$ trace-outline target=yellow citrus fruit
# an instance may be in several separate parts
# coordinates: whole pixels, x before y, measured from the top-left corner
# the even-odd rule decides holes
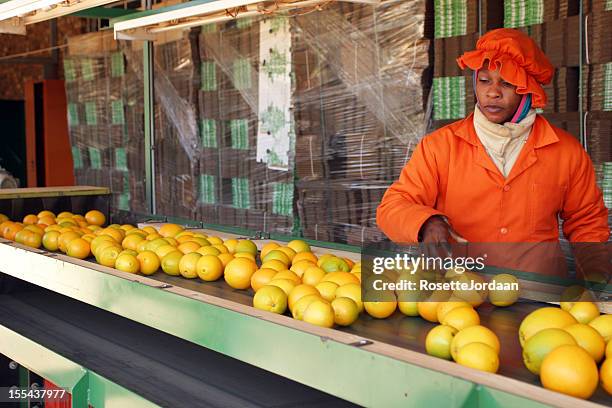
[[[563,328],[577,322],[573,316],[567,312],[559,308],[553,307],[544,307],[534,311],[525,317],[519,328],[519,338],[521,346],[524,346],[525,341],[530,337],[539,331],[548,328]]]
[[[179,271],[182,276],[186,278],[192,279],[197,277],[197,263],[202,256],[202,255],[196,252],[192,252],[183,256],[179,262]]]
[[[317,300],[326,301],[318,295],[306,295],[298,300],[293,306],[293,308],[291,311],[294,318],[298,320],[303,320],[303,314],[306,309],[310,303]]]
[[[226,254],[221,254],[217,255],[217,256],[222,263],[224,268],[228,265],[227,264],[235,257],[230,253],[224,253]]]
[[[612,314],[607,314],[605,315],[601,315],[589,322],[589,325],[597,330],[604,339],[604,341],[608,342],[612,340]]]
[[[441,322],[442,324],[453,327],[458,330],[462,330],[463,329],[471,326],[475,326],[480,324],[480,319],[478,314],[471,306],[465,307],[460,307],[453,309],[446,314]]]
[[[314,287],[318,290],[318,291],[321,297],[329,302],[331,302],[335,297],[335,292],[339,286],[336,283],[329,281],[325,282],[321,282]]]
[[[193,253],[198,251],[200,249],[201,245],[197,243],[192,241],[188,241],[188,242],[183,243],[178,246],[178,250],[179,250],[185,254]]]
[[[490,282],[497,285],[503,285],[504,287],[508,287],[508,290],[504,289],[494,289],[489,291],[489,301],[494,305],[500,307],[506,307],[512,305],[518,300],[520,293],[519,281],[514,275],[506,274],[498,274],[492,278]],[[510,288],[516,285],[519,289],[516,290]]]
[[[486,344],[478,342],[474,342],[466,345],[459,350],[455,359],[458,364],[480,370],[492,373],[496,373],[499,368],[499,358],[497,352],[490,346]]]
[[[125,237],[121,243],[122,247],[126,249],[138,250],[137,249],[138,244],[144,240],[145,239],[141,236],[136,234],[130,234]]]
[[[236,239],[228,239],[224,241],[223,244],[228,250],[230,254],[231,254],[235,253],[236,245],[238,244],[238,240]]]
[[[137,245],[136,250],[137,252],[141,252],[147,250],[148,244],[151,242],[149,241],[145,239],[146,240],[140,241]]]
[[[280,261],[276,260],[270,260],[270,261],[262,263],[261,267],[262,269],[264,268],[273,269],[279,272],[283,270],[287,269],[287,265]]]
[[[606,345],[602,336],[592,327],[588,325],[579,323],[568,326],[563,329],[571,335],[579,346],[586,350],[589,353],[596,363],[598,363],[603,359],[605,351]]]
[[[95,255],[97,250],[98,245],[99,245],[103,242],[109,242],[116,243],[116,242],[112,237],[105,235],[96,236],[90,244],[92,253]]]
[[[90,244],[85,240],[81,238],[77,238],[70,241],[66,246],[67,252],[66,250],[67,255],[76,258],[81,259],[85,259],[90,256]]]
[[[309,261],[316,265],[316,264],[318,260],[317,256],[311,252],[298,252],[294,257],[292,260],[292,264],[296,264],[297,262],[304,261]]]
[[[65,232],[60,235],[58,239],[58,245],[60,250],[64,253],[66,253],[67,249],[67,245],[71,240],[75,239],[80,238],[80,234],[75,232]]]
[[[246,289],[250,287],[250,281],[252,276],[258,268],[256,263],[249,259],[243,258],[236,258],[231,261],[228,264],[225,268],[224,275],[225,280],[232,288],[239,289]]]
[[[99,263],[104,266],[111,267],[111,268],[115,267],[115,262],[117,258],[122,250],[117,244],[113,244],[115,245],[110,245],[106,247],[99,250],[96,257]]]
[[[435,323],[439,322],[438,319],[437,309],[442,302],[427,301],[423,302],[417,302],[417,309],[420,316],[424,319],[431,322]]]
[[[288,299],[288,306],[291,311],[296,302],[305,296],[312,295],[319,295],[318,290],[314,287],[309,285],[303,284],[299,284],[293,288],[289,294]]]
[[[451,343],[458,330],[453,327],[442,325],[438,325],[429,331],[426,337],[425,344],[426,352],[430,355],[448,360],[451,360],[451,353],[450,351]]]
[[[290,258],[282,251],[278,249],[273,249],[263,258],[262,259],[263,263],[267,263],[269,261],[273,260],[277,260],[281,262],[285,265],[285,269],[289,266],[290,262]]]
[[[56,224],[56,222],[55,218],[51,217],[39,217],[38,224],[44,224],[48,226]]]
[[[280,314],[284,313],[287,307],[287,295],[282,289],[276,286],[269,285],[261,287],[255,294],[253,300],[253,306],[258,309]]]
[[[220,253],[229,253],[229,251],[227,247],[223,244],[217,244],[212,246],[217,249],[218,249]]]
[[[247,252],[241,252],[237,253],[234,253],[234,258],[245,258],[250,260],[254,262],[256,261],[256,257],[252,254]]]
[[[189,241],[193,239],[193,234],[191,233],[184,232],[174,237],[179,244],[182,243]]]
[[[307,269],[311,267],[316,267],[316,264],[312,262],[307,260],[302,260],[304,261],[293,262],[290,269],[292,271],[298,276],[301,278],[306,270]]]
[[[64,211],[62,212],[61,212],[55,217],[59,219],[62,218],[71,218],[75,215],[74,214],[68,211]]]
[[[106,218],[104,214],[101,212],[97,210],[90,210],[92,211],[88,211],[85,215],[85,220],[86,220],[88,224],[94,225],[101,226],[106,222]]]
[[[310,248],[309,244],[302,240],[297,239],[290,241],[287,245],[287,247],[291,248],[296,254],[307,252],[311,252],[311,248]]]
[[[265,258],[266,255],[271,251],[275,249],[280,247],[280,245],[278,243],[274,242],[270,242],[268,243],[267,243],[262,247],[260,255],[261,259]]]
[[[380,302],[364,302],[364,307],[366,312],[371,316],[377,318],[383,319],[388,317],[392,315],[395,310],[397,306],[397,301],[382,301]]]
[[[158,233],[163,237],[173,237],[180,233],[184,231],[184,228],[176,224],[168,223],[170,224],[165,224],[161,226]]]
[[[156,239],[161,239],[163,238],[160,234],[156,233],[151,233],[146,236],[146,240],[151,241],[158,240]]]
[[[301,284],[302,282],[298,275],[297,275],[293,272],[287,269],[276,273],[275,277],[274,275],[274,279],[288,279],[293,281],[297,285]]]
[[[176,247],[180,244],[179,243],[176,239],[169,237],[165,237],[164,240],[168,242],[169,245]]]
[[[212,246],[203,246],[195,251],[203,255],[214,255],[216,256],[221,255],[220,251],[216,248]],[[189,242],[185,243],[180,245],[185,245],[191,243]]]
[[[38,218],[43,218],[47,217],[52,218],[56,218],[55,214],[52,212],[48,210],[41,210],[37,215]],[[7,217],[2,214],[1,215],[5,217]],[[0,218],[2,218],[1,216]]]
[[[173,276],[180,276],[179,264],[181,259],[184,255],[181,251],[176,250],[169,253],[164,256],[161,261],[161,267],[164,273]]]
[[[542,384],[545,388],[579,398],[587,399],[591,397],[598,385],[599,375],[596,365],[592,358],[585,350],[578,346],[569,345],[565,345],[556,348],[545,357],[542,363],[540,373],[540,377]]]
[[[254,273],[251,278],[251,288],[256,292],[262,287],[266,285],[273,280],[274,275],[276,275],[277,271],[267,268],[261,268]]]
[[[326,260],[330,258],[336,257],[335,256],[335,255],[328,253],[326,254],[324,254],[318,258],[317,265],[317,266],[321,267],[322,263]]]
[[[357,304],[351,299],[347,297],[336,297],[331,303],[332,308],[334,312],[334,323],[341,326],[348,326],[354,323],[357,319],[359,315],[359,310]]]
[[[270,285],[277,286],[280,288],[289,296],[290,293],[296,285],[294,281],[287,279],[273,279],[267,284]]]
[[[612,358],[612,341],[608,341],[605,352],[606,359],[607,358],[609,359]]]
[[[192,237],[186,242],[195,242],[199,244],[199,246],[209,246],[211,245],[209,241],[205,238],[199,237]],[[178,244],[178,241],[173,238],[169,237],[164,238],[167,240],[171,240],[175,241],[175,244]],[[221,252],[223,252],[220,248],[216,248]],[[221,244],[216,244],[215,247],[219,246],[217,245],[223,245]]]
[[[590,302],[575,302],[571,308],[567,311],[580,323],[587,324],[591,321],[599,316],[600,312],[598,308],[594,303]]]
[[[612,358],[607,358],[601,366],[600,371],[600,376],[602,387],[608,394],[612,395]]]
[[[148,234],[157,234],[157,230],[152,226],[146,226],[141,229],[144,231]]]
[[[27,225],[33,225],[37,223],[38,222],[38,218],[36,215],[32,214],[29,214],[24,217],[22,222]]]
[[[440,302],[436,310],[437,316],[437,321],[442,322],[446,314],[452,310],[459,307],[472,307],[469,303],[462,300],[451,300],[444,302]]]
[[[125,232],[118,228],[108,227],[103,230],[102,235],[107,235],[113,237],[117,243],[121,243],[124,238],[125,234]]]
[[[28,225],[23,229],[42,235],[44,234],[44,229],[40,228],[39,226],[33,225]]]
[[[457,289],[453,291],[453,296],[457,297],[468,302],[475,308],[482,304],[487,298],[488,290],[484,289],[483,290],[465,289]],[[461,283],[471,285],[472,282],[485,283],[485,279],[475,273],[465,272],[457,276],[453,280]]]
[[[140,267],[138,259],[133,255],[125,253],[126,254],[119,254],[115,262],[115,268],[122,271],[130,273],[138,273]]]
[[[218,279],[223,275],[224,269],[223,264],[217,256],[213,255],[205,255],[200,258],[197,263],[196,267],[196,271],[200,279],[207,281],[214,281]]]
[[[239,240],[235,248],[234,253],[244,253],[242,252],[250,253],[253,255],[257,255],[257,247],[254,242],[253,242],[249,240]]]
[[[173,246],[168,244],[169,245],[164,245],[157,248],[153,252],[161,259],[167,254],[176,250],[177,250],[177,248]]]
[[[98,243],[95,250],[91,250],[92,254],[97,258],[99,254],[104,249],[110,246],[117,247],[123,250],[123,248],[113,240],[110,241],[103,241]],[[90,245],[90,250],[92,247],[90,243]]]
[[[417,316],[419,315],[418,310],[418,302],[414,301],[398,301],[398,308],[400,312],[407,316]]]
[[[288,247],[282,246],[276,249],[277,250],[283,252],[289,258],[290,262],[291,264],[291,262],[296,254],[297,253],[290,248]]]
[[[56,251],[59,249],[58,244],[58,239],[60,235],[61,234],[57,231],[49,231],[44,234],[42,239],[42,243],[45,249],[49,251]]]
[[[561,295],[560,307],[564,310],[569,312],[570,308],[577,302],[593,302],[594,300],[592,293],[582,286],[578,285],[572,285],[565,289]]]
[[[302,276],[302,283],[308,284],[312,286],[316,286],[323,278],[326,274],[324,271],[315,265],[313,265],[305,270]]]
[[[334,323],[334,311],[332,307],[329,303],[320,300],[316,300],[311,302],[305,310],[302,317],[303,321],[316,325],[329,328],[333,327]]]
[[[132,225],[128,224],[124,224],[119,227],[124,230],[126,233],[132,230],[136,229],[136,227]]]
[[[344,259],[334,256],[333,257],[329,257],[323,260],[323,262],[318,266],[323,270],[328,273],[341,271],[344,272],[349,272],[350,268],[348,264]]]
[[[364,308],[362,300],[361,291],[361,285],[354,283],[349,283],[338,287],[335,292],[335,298],[346,297],[352,299],[356,304],[360,313],[363,312]]]
[[[489,329],[483,326],[477,325],[479,326],[471,326],[459,331],[455,336],[451,344],[451,356],[456,360],[457,353],[461,348],[470,343],[476,342],[480,342],[488,345],[494,349],[496,353],[499,353],[500,347],[500,343],[498,337]]]
[[[123,249],[125,250],[121,251],[119,255],[126,254],[130,254],[137,257],[138,255],[138,253],[136,251],[128,249]]]
[[[160,267],[160,259],[154,252],[150,251],[144,251],[137,254],[137,259],[139,262],[140,268],[140,272],[146,275],[150,275],[155,273]]]
[[[528,339],[525,344],[522,353],[523,361],[528,370],[534,374],[539,375],[542,362],[547,355],[556,348],[563,345],[576,345],[576,341],[574,339],[569,333],[562,329],[554,328],[548,328],[540,331]]]
[[[207,236],[202,236],[202,237],[207,239],[211,245],[223,244],[223,240],[220,238],[215,236],[205,237]],[[194,236],[196,236],[195,233]]]
[[[333,271],[335,272],[330,272],[325,275],[321,281],[323,282],[330,281],[335,283],[340,286],[350,283],[354,283],[358,284],[360,283],[357,277],[349,272],[339,271]]]
[[[28,231],[30,232],[26,237],[24,241],[24,244],[30,247],[35,248],[40,248],[42,244],[42,238],[43,234],[39,234],[34,232]]]

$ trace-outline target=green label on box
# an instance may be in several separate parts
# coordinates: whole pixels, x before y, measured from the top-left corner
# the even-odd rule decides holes
[[[273,206],[272,213],[285,216],[291,216],[293,213],[293,201],[294,185],[287,183],[273,183]]]
[[[68,119],[69,125],[70,127],[77,126],[79,123],[78,110],[78,105],[75,103],[69,103],[67,104],[68,114]]]
[[[604,90],[603,111],[612,111],[612,62],[610,62],[605,64],[604,83]]]
[[[466,116],[465,100],[466,96],[465,88],[466,86],[465,77],[462,76],[458,77],[448,77],[434,78],[433,83],[433,94],[434,120],[439,120],[458,119]]]
[[[65,59],[63,60],[64,68],[64,73],[65,81],[68,82],[72,82],[76,80],[76,72],[74,60],[70,59]]]
[[[435,17],[434,26],[435,31],[434,34],[435,38],[441,38],[459,36],[467,34],[467,0],[435,0],[434,7],[434,13]]]
[[[111,108],[112,124],[116,125],[125,123],[124,108],[123,100],[119,99],[120,100],[113,100],[111,103]]]
[[[511,28],[529,26],[530,25],[543,23],[544,11],[544,0],[504,0],[504,27]]]
[[[607,11],[608,11],[612,10],[612,0],[606,0],[605,9]]]
[[[237,149],[243,149],[245,150],[249,148],[248,119],[237,119],[235,120],[231,120],[230,123],[231,138],[232,148]]]
[[[111,73],[112,77],[119,77],[123,76],[125,72],[124,61],[124,56],[122,52],[115,52],[111,54]]]
[[[93,169],[101,169],[102,167],[101,153],[100,150],[94,147],[89,147],[88,150],[90,163],[90,167]]]
[[[202,143],[203,147],[210,148],[215,148],[218,146],[217,142],[216,121],[213,119],[203,119],[200,124],[200,131]]]
[[[249,209],[250,207],[249,186],[249,182],[248,178],[232,178],[232,203],[235,208],[245,209]]]
[[[216,203],[215,190],[215,175],[201,174],[199,180],[199,202],[207,204],[212,204]]]
[[[83,167],[83,162],[81,152],[79,148],[75,146],[72,146],[71,151],[72,149],[73,165],[74,169],[82,169]]]
[[[240,90],[244,89],[248,89],[252,87],[251,80],[251,66],[250,61],[246,58],[239,58],[233,62],[233,74],[234,84],[235,88]]]
[[[81,68],[83,77],[85,81],[93,80],[94,78],[93,60],[88,58],[81,61]]]
[[[118,196],[118,209],[124,211],[129,211],[130,209],[130,202],[129,204],[130,198],[130,194],[128,193],[123,193]]]
[[[85,111],[86,121],[87,125],[97,125],[97,111],[96,104],[93,100],[89,102],[85,102]]]
[[[216,64],[212,61],[202,61],[201,66],[201,91],[217,91]]]
[[[127,155],[126,152],[125,148],[116,148],[115,151],[115,168],[120,171],[128,171]]]

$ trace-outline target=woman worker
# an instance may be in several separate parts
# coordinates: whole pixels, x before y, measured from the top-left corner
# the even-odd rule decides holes
[[[489,32],[478,40],[476,50],[464,53],[457,61],[461,69],[468,67],[473,70],[477,103],[473,115],[442,128],[423,138],[398,179],[386,192],[377,210],[377,225],[391,240],[400,243],[446,243],[452,238],[474,242],[558,242],[558,214],[563,220],[563,233],[572,242],[605,242],[610,238],[607,214],[590,159],[577,140],[570,134],[552,125],[532,108],[545,107],[547,100],[542,84],[550,83],[554,70],[547,58],[531,38],[516,29],[498,29]]]

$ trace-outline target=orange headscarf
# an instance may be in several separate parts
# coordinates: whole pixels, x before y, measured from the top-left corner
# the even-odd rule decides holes
[[[501,77],[506,81],[516,86],[516,94],[532,94],[532,106],[543,108],[547,102],[547,96],[541,85],[550,83],[554,73],[554,68],[546,56],[531,38],[519,30],[504,28],[491,30],[479,39],[476,46],[476,50],[467,52],[458,58],[457,62],[462,69],[468,67],[475,71],[484,67],[485,61],[489,61],[488,70],[500,70]]]

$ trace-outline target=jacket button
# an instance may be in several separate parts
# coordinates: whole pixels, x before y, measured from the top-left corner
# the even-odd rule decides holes
[[[504,235],[508,233],[508,229],[504,227],[500,229],[501,234],[505,234]]]
[[[507,192],[508,191],[509,191],[511,187],[509,186],[511,185],[505,185],[503,188],[503,190]]]

